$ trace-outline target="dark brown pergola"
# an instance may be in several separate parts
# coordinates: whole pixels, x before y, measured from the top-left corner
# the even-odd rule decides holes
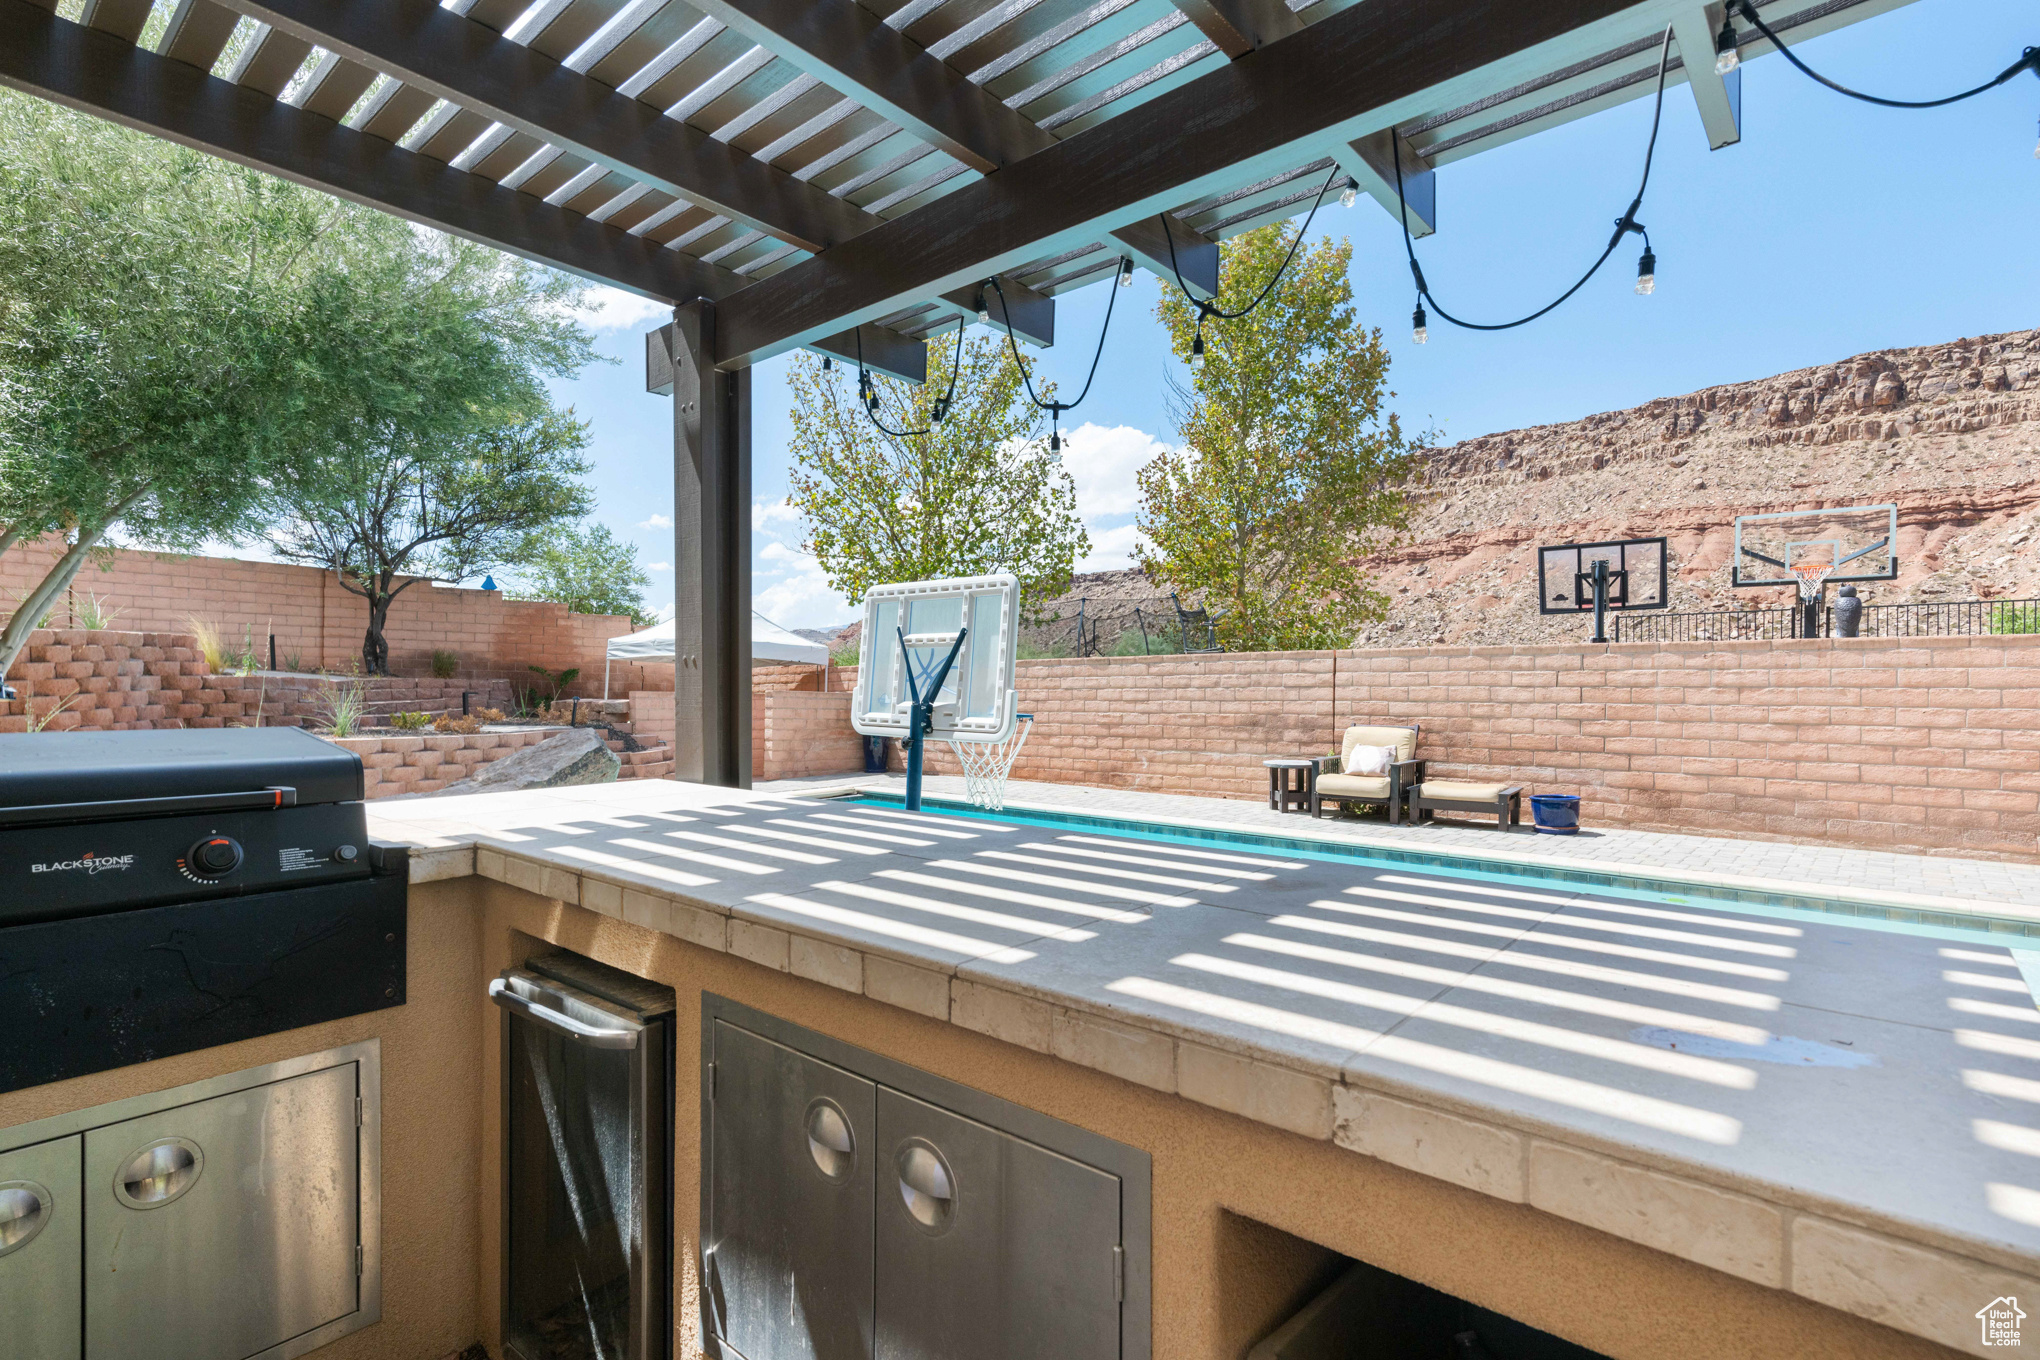
[[[802,346],[918,382],[929,337],[974,321],[981,281],[998,276],[1016,333],[1039,346],[1054,343],[1056,295],[1115,275],[1124,259],[1173,279],[1206,296],[1217,288],[1218,240],[1306,211],[1335,170],[1394,212],[1390,137],[1399,138],[1412,231],[1436,227],[1436,167],[1650,92],[1663,30],[1675,29],[1675,78],[1690,85],[1713,147],[1738,140],[1739,75],[1713,72],[1722,4],[1676,0],[1107,0],[154,0],[0,0],[0,82],[554,267],[674,304],[675,322],[648,337],[648,386],[674,396],[679,776],[742,786],[750,769],[750,364]],[[1770,0],[1763,19],[1790,42],[1895,8],[1907,0]],[[1744,58],[1769,49],[1746,31]]]

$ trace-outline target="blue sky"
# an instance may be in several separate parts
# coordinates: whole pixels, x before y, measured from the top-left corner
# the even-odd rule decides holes
[[[1555,421],[1887,347],[1921,344],[2040,325],[2040,159],[2040,79],[2024,75],[1999,90],[1943,111],[1888,111],[1831,94],[1771,55],[1744,67],[1742,143],[1710,154],[1688,91],[1668,90],[1656,165],[1643,212],[1658,258],[1656,295],[1634,296],[1634,238],[1581,293],[1551,316],[1511,333],[1460,332],[1433,319],[1428,346],[1408,342],[1411,284],[1393,219],[1364,197],[1350,210],[1329,202],[1313,232],[1351,238],[1356,310],[1389,339],[1394,408],[1413,429],[1436,428],[1445,440]],[[1651,108],[1639,101],[1444,168],[1438,175],[1440,231],[1416,247],[1434,294],[1457,314],[1476,320],[1506,319],[1543,305],[1592,261],[1634,190]],[[1092,396],[1067,423],[1067,458],[1094,544],[1089,567],[1124,566],[1133,541],[1133,471],[1175,433],[1166,378],[1173,363],[1154,315],[1158,282],[1144,272],[1120,302]],[[599,348],[617,359],[557,388],[593,425],[598,518],[641,546],[658,608],[672,604],[670,401],[644,394],[641,336],[657,313],[620,293],[601,298]],[[1932,98],[1983,82],[2040,40],[2040,14],[2028,0],[1921,0],[1798,48],[1813,67],[1844,83],[1896,98]],[[754,601],[784,627],[831,626],[853,617],[800,549],[801,523],[785,507],[789,399],[783,358],[760,366],[754,385]],[[1103,286],[1060,299],[1059,337],[1046,368],[1067,390],[1080,384],[1105,306]]]

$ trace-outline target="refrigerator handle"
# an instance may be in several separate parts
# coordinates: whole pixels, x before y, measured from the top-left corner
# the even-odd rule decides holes
[[[497,1005],[544,1028],[595,1048],[614,1049],[633,1049],[638,1045],[639,1031],[635,1029],[602,1028],[586,1024],[562,1013],[535,1003],[511,990],[508,980],[500,977],[489,981],[488,996]]]

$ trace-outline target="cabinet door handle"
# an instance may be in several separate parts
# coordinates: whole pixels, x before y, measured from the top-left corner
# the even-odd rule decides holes
[[[30,1180],[0,1181],[0,1258],[25,1247],[46,1227],[52,1213],[53,1197],[47,1187]]]
[[[635,1029],[596,1027],[531,1001],[511,990],[506,979],[498,978],[490,981],[487,994],[495,1004],[542,1027],[592,1047],[610,1049],[633,1049],[638,1045],[639,1031]]]
[[[940,1233],[948,1227],[954,1212],[956,1183],[947,1161],[932,1143],[916,1138],[901,1147],[896,1158],[899,1192],[906,1211],[921,1227],[933,1233]]]

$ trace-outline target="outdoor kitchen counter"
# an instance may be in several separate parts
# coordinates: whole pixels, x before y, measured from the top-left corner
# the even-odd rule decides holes
[[[1423,866],[1314,861],[1243,845],[1174,846],[1094,832],[959,817],[924,820],[677,782],[634,783],[375,804],[371,833],[410,844],[413,884],[478,876],[1339,1147],[1979,1355],[1975,1312],[2003,1295],[2040,1298],[2040,1013],[2012,954],[2029,936],[1982,937],[1991,920],[2030,920],[2031,908],[1914,897],[1916,909],[1978,919],[1972,934],[1800,910],[1653,905],[1586,887],[1455,879]]]

